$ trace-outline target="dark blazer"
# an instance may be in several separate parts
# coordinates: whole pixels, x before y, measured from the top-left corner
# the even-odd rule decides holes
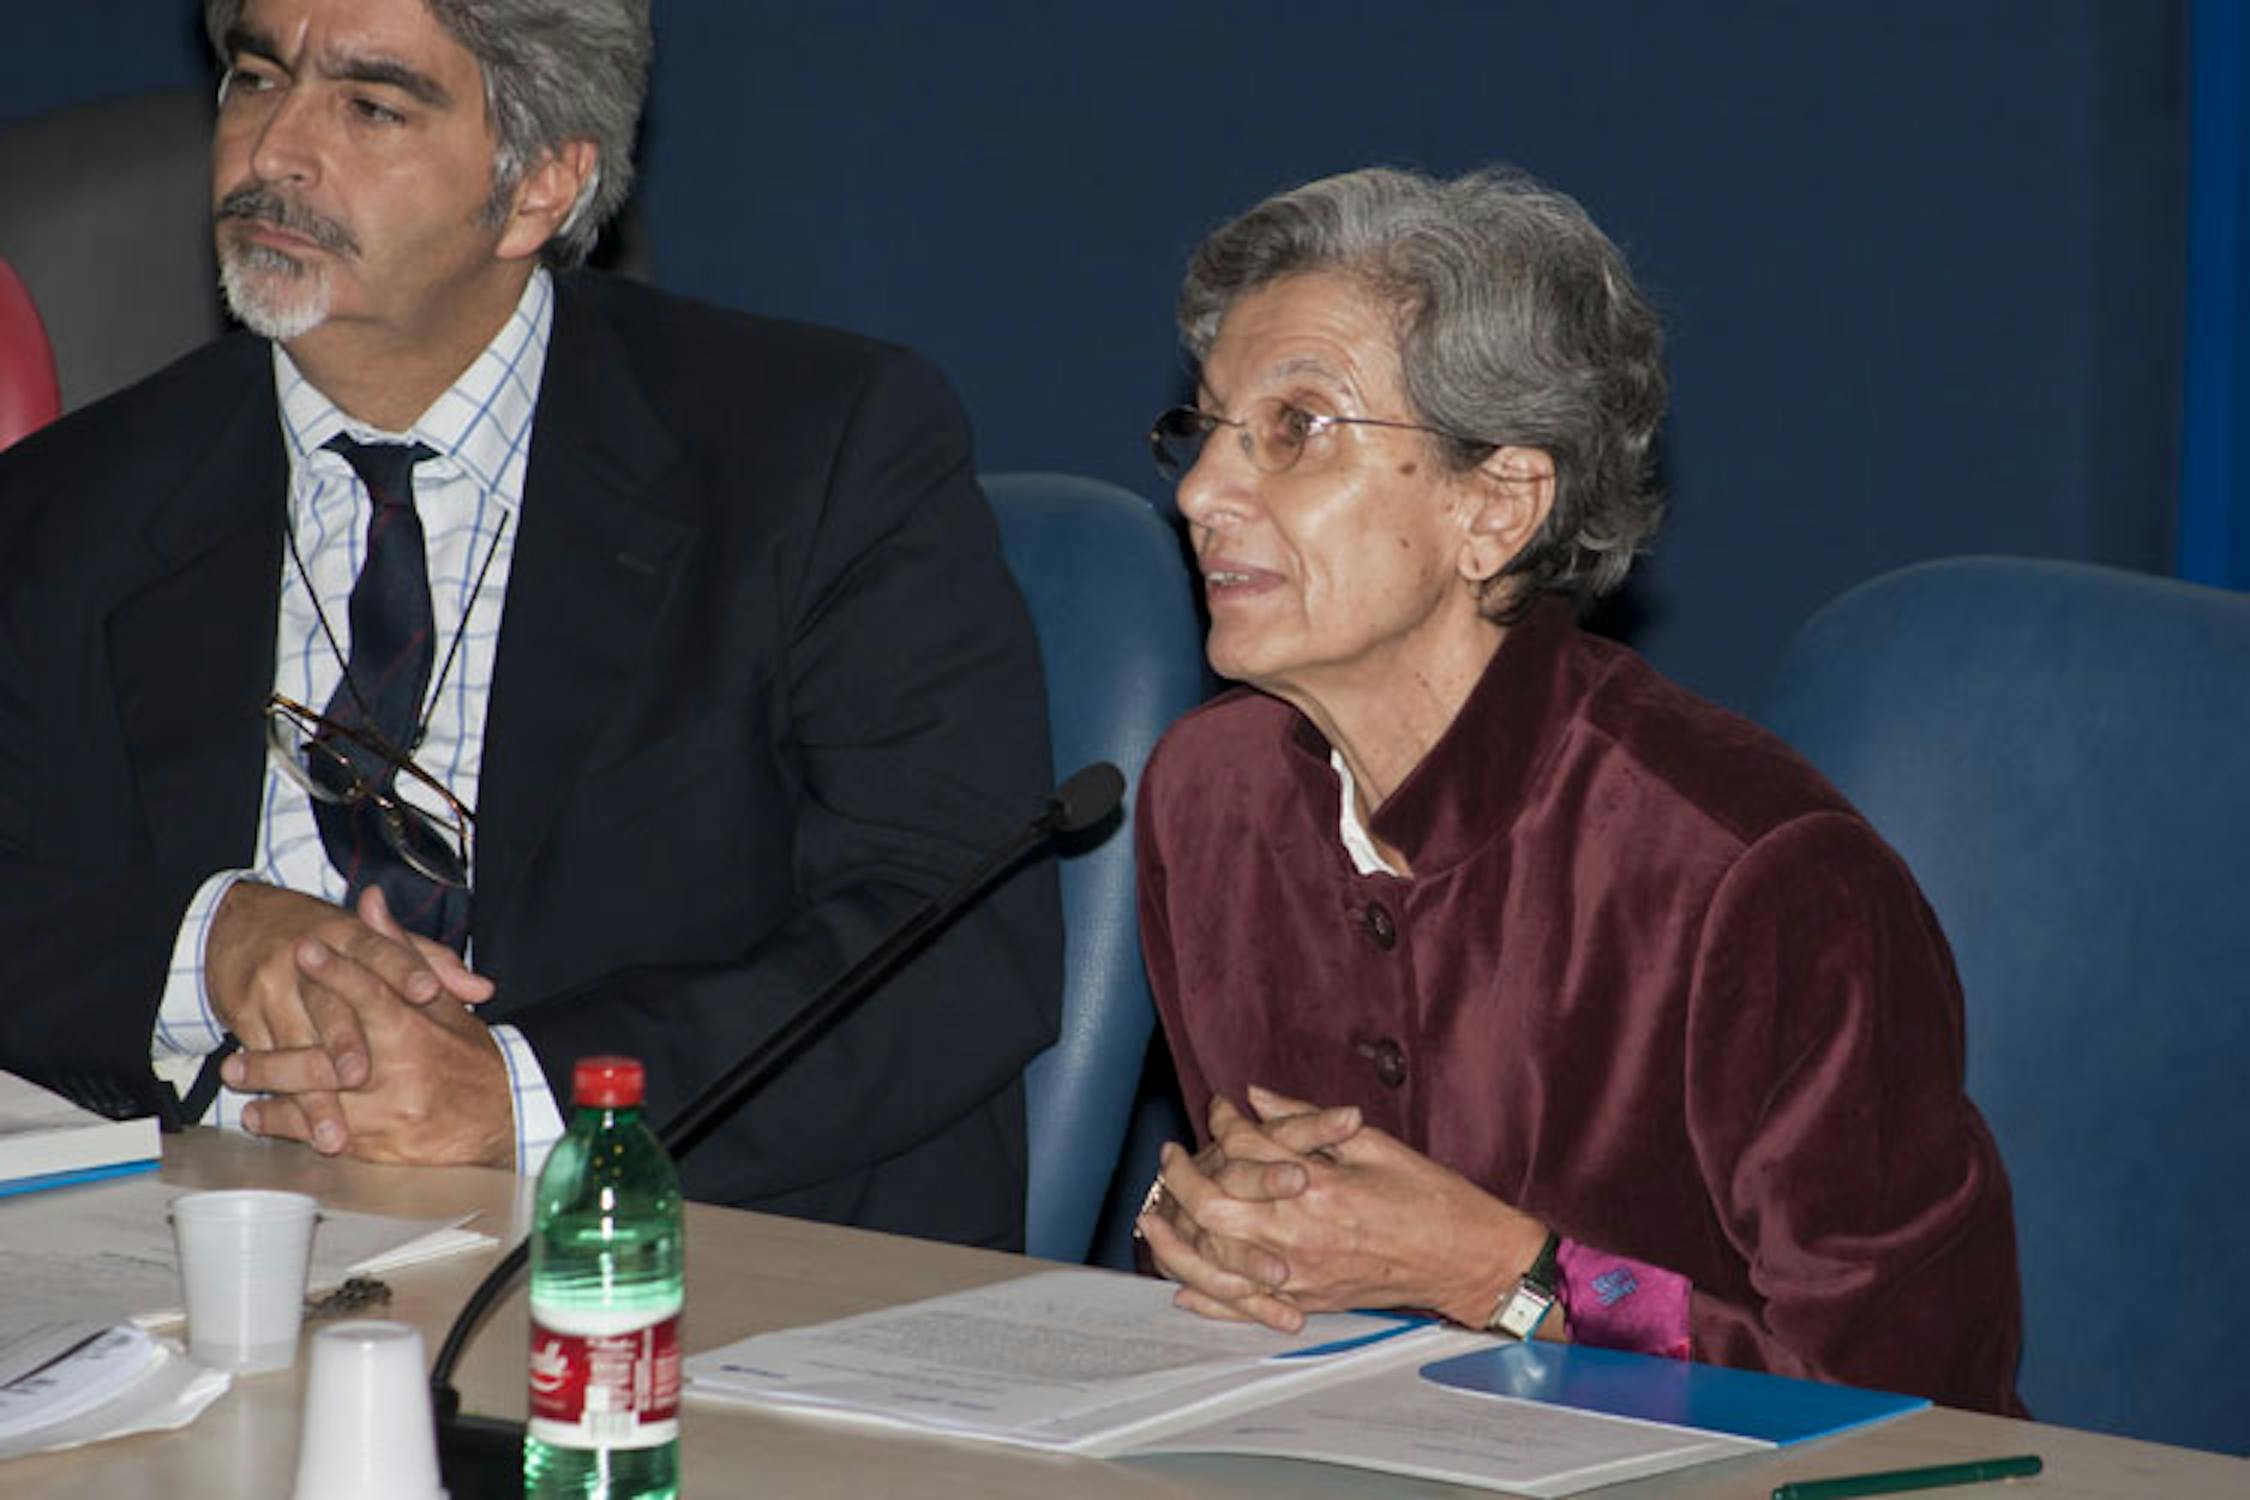
[[[488,713],[477,823],[472,957],[500,988],[484,1015],[523,1027],[562,1101],[575,1056],[619,1050],[647,1061],[653,1114],[661,1118],[1037,804],[1050,775],[1037,648],[974,477],[966,425],[940,375],[909,353],[843,335],[722,312],[603,277],[561,277]],[[260,711],[272,681],[286,476],[266,342],[237,333],[0,455],[0,1064],[108,1108],[154,1098],[147,1045],[170,948],[191,893],[212,871],[251,863],[264,765]],[[1012,1245],[1020,1240],[1024,1139],[1019,1071],[1056,1034],[1060,926],[1051,868],[1038,866],[1006,883],[682,1164],[690,1196],[957,1240]]]

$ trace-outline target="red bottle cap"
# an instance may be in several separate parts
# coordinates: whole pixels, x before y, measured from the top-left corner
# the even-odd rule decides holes
[[[637,1107],[644,1101],[645,1070],[639,1059],[617,1056],[594,1056],[579,1059],[573,1068],[573,1095],[576,1106],[604,1108]]]

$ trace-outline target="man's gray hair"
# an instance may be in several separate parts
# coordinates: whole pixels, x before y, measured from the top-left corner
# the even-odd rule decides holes
[[[1497,445],[1519,445],[1547,451],[1557,474],[1554,506],[1539,533],[1484,592],[1484,610],[1502,621],[1519,617],[1540,593],[1560,593],[1583,606],[1618,586],[1659,525],[1663,503],[1652,487],[1650,447],[1667,399],[1660,322],[1632,280],[1623,256],[1574,200],[1501,166],[1443,182],[1412,171],[1374,168],[1322,179],[1270,198],[1207,238],[1192,260],[1179,301],[1179,326],[1196,359],[1206,358],[1230,309],[1241,298],[1296,273],[1335,272],[1358,280],[1395,308],[1404,387],[1414,420],[1454,435],[1439,442],[1456,469],[1473,468]]]
[[[647,86],[652,48],[649,0],[422,0],[431,15],[476,58],[483,76],[487,117],[497,139],[488,222],[498,223],[520,179],[549,152],[572,140],[590,140],[598,153],[594,173],[542,254],[549,264],[564,268],[584,261],[601,229],[623,204],[631,189],[633,143]],[[239,21],[246,0],[204,0],[205,28],[224,65],[227,35]]]

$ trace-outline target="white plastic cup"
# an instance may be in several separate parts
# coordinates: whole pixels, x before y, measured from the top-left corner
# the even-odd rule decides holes
[[[443,1500],[421,1335],[414,1327],[397,1322],[365,1320],[340,1323],[320,1329],[313,1337],[293,1493],[294,1500]]]
[[[200,1362],[238,1374],[284,1369],[293,1363],[301,1321],[317,1201],[304,1194],[259,1189],[187,1193],[171,1201],[170,1215],[178,1248],[188,1321],[190,1354]]]

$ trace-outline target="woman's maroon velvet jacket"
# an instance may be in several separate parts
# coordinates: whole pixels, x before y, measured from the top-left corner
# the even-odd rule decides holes
[[[1405,855],[1412,877],[1357,876],[1338,838],[1339,786],[1326,743],[1295,709],[1242,690],[1189,715],[1163,739],[1142,777],[1137,816],[1141,927],[1160,1014],[1198,1131],[1209,1097],[1259,1083],[1322,1105],[1358,1103],[1367,1119],[1582,1244],[1676,1271],[1692,1281],[1691,1330],[1696,1359],[1914,1393],[1964,1407],[2018,1414],[2019,1294],[2008,1184],[1992,1137],[1963,1090],[1962,999],[1944,936],[1900,859],[1814,770],[1767,733],[1671,685],[1628,650],[1579,632],[1561,605],[1545,604],[1513,629],[1447,735],[1372,817],[1372,831]]]

